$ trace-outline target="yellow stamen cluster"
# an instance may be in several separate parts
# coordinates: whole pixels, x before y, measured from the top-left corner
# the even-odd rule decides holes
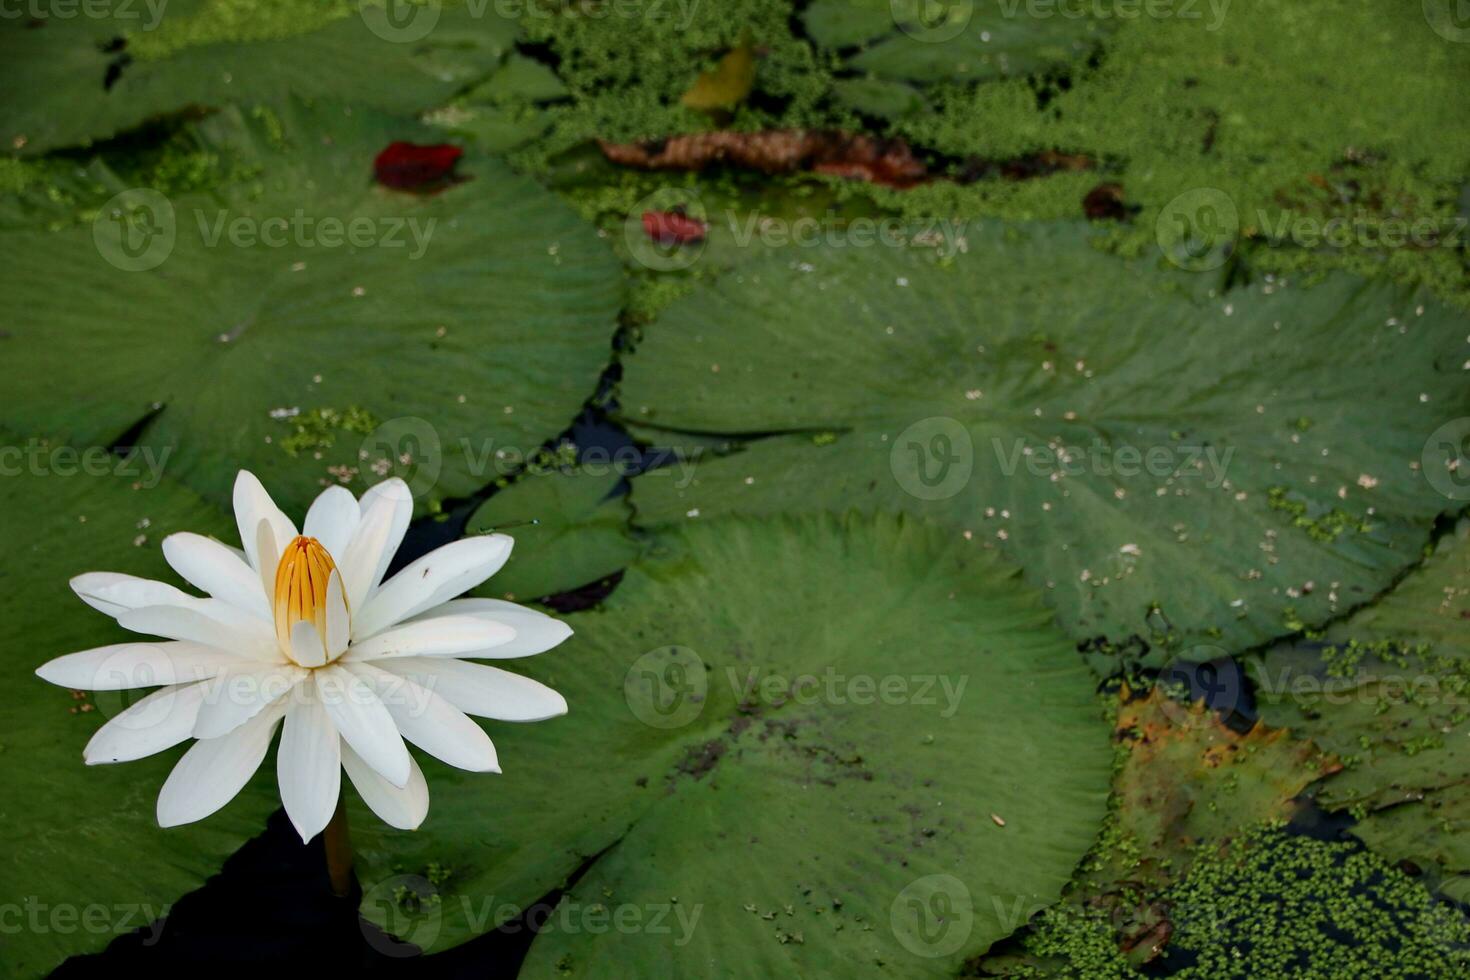
[[[298,535],[286,547],[280,558],[276,573],[274,593],[274,617],[276,633],[283,650],[290,650],[291,628],[299,621],[310,621],[323,639],[327,634],[327,597],[329,580],[336,566],[328,551],[314,538]]]

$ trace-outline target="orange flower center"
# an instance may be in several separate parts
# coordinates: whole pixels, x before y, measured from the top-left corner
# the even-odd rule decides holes
[[[289,651],[291,631],[298,621],[311,622],[324,640],[327,634],[327,598],[329,581],[336,567],[328,551],[314,538],[298,535],[286,547],[280,559],[276,573],[274,593],[274,619],[277,638],[283,650]]]

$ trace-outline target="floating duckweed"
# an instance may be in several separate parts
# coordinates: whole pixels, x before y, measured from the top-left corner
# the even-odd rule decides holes
[[[338,434],[343,432],[364,435],[371,433],[378,425],[378,420],[367,410],[354,405],[342,410],[320,407],[279,419],[292,427],[291,434],[278,440],[276,444],[290,456],[295,457],[302,453],[330,449],[335,445]]]
[[[1348,530],[1354,530],[1366,534],[1372,527],[1367,521],[1352,516],[1337,508],[1332,508],[1317,517],[1308,516],[1309,509],[1306,502],[1293,498],[1285,487],[1276,486],[1268,489],[1268,504],[1272,509],[1286,514],[1292,518],[1292,526],[1305,530],[1315,541],[1332,542]]]
[[[1133,896],[1129,907],[1058,905],[1039,915],[1019,944],[1021,950],[980,961],[989,974],[1009,977],[1130,978],[1164,974],[1190,980],[1353,980],[1462,976],[1470,964],[1470,920],[1456,908],[1436,901],[1423,886],[1356,843],[1318,841],[1267,824],[1222,847],[1214,843],[1202,847],[1185,880],[1150,896]]]

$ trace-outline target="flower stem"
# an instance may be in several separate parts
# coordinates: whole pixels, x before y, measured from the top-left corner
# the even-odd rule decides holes
[[[343,801],[339,798],[335,813],[323,833],[328,873],[333,894],[339,897],[346,897],[350,894],[354,881],[352,868],[353,858],[346,812]]]

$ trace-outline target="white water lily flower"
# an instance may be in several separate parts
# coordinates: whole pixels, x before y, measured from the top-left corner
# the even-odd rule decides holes
[[[572,634],[564,622],[499,599],[453,598],[485,581],[508,560],[513,541],[503,534],[470,537],[444,546],[382,580],[411,520],[412,502],[407,485],[395,478],[369,489],[359,501],[343,487],[328,488],[310,506],[301,535],[252,474],[241,471],[234,485],[234,507],[244,551],[196,534],[176,533],[163,542],[164,557],[178,574],[208,597],[194,596],[160,582],[100,571],[79,576],[70,583],[81,599],[134,632],[167,639],[113,645],[59,657],[36,670],[41,678],[69,689],[110,690],[162,686],[103,725],[83,750],[87,765],[136,760],[196,737],[161,788],[157,817],[165,828],[203,819],[233,799],[264,760],[278,725],[277,774],[283,805],[304,841],[322,831],[335,813],[343,768],[368,806],[394,828],[415,829],[428,813],[428,787],[404,740],[454,767],[483,772],[500,772],[494,744],[469,715],[526,723],[565,714],[564,698],[543,683],[469,660],[523,658],[552,648]]]

